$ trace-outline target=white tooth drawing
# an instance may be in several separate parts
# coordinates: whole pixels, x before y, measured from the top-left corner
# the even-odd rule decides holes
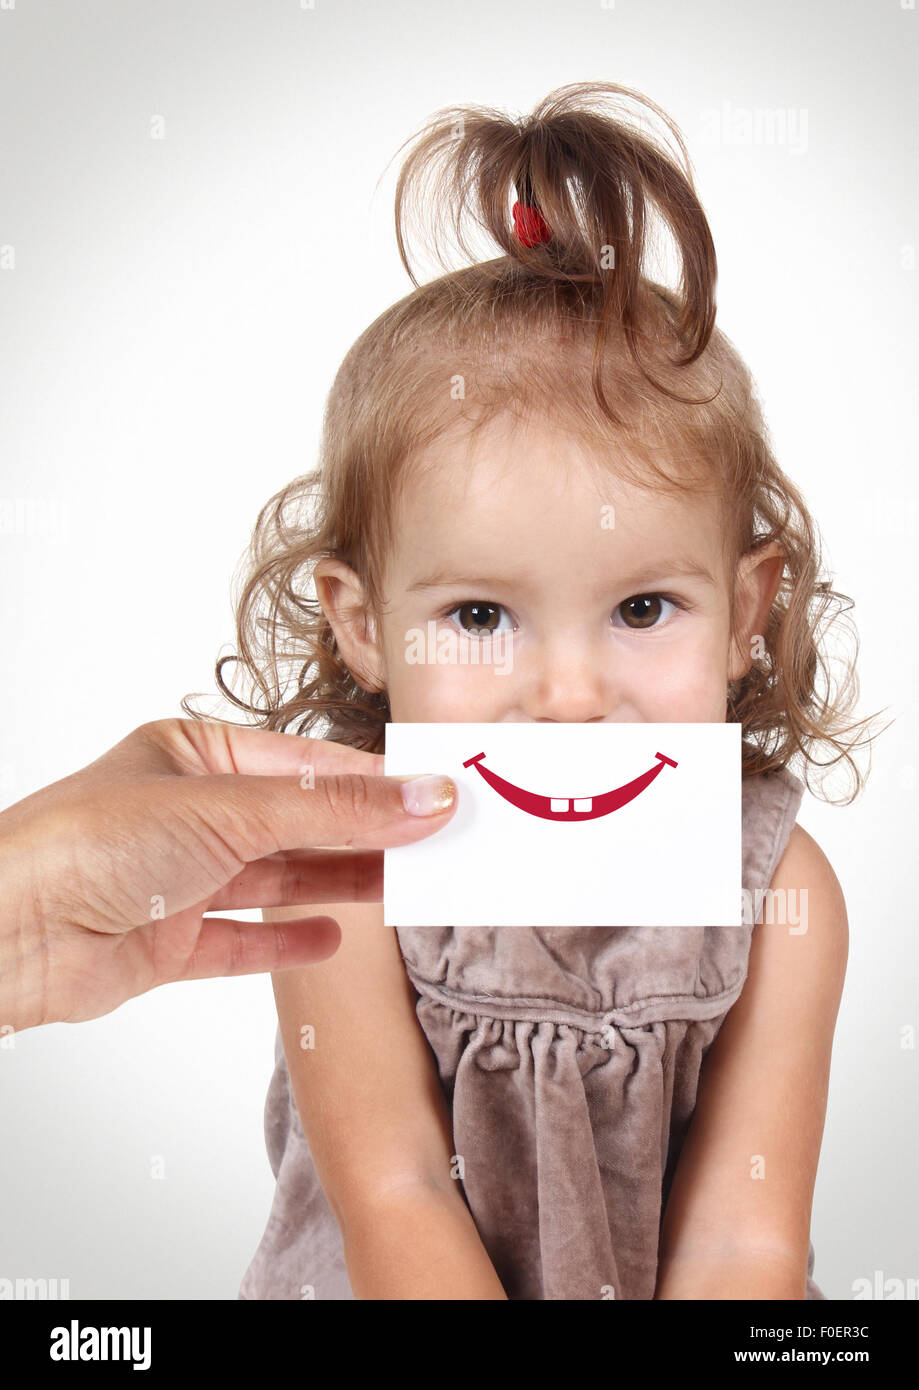
[[[550,799],[550,810],[557,812],[567,812],[569,805],[568,799]]]
[[[579,812],[590,812],[592,809],[592,797],[585,799],[576,799],[572,801],[572,810]]]

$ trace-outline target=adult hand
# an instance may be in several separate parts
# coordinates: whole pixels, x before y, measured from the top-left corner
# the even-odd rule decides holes
[[[341,930],[329,915],[274,923],[247,923],[228,918],[203,918],[204,912],[328,902],[382,901],[382,849],[419,840],[448,822],[455,805],[455,787],[448,777],[383,778],[383,757],[324,740],[192,720],[168,719],[143,725],[90,765],[0,813],[0,1024],[20,1029],[56,1021],[77,1022],[105,1015],[126,1000],[168,982],[291,968],[326,958],[338,948]]]

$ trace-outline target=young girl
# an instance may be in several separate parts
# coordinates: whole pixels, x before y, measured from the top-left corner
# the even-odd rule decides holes
[[[384,928],[381,905],[325,904],[265,913],[270,920],[331,913],[341,924],[341,947],[327,962],[273,976],[280,1024],[265,1119],[276,1193],[267,1228],[241,1285],[240,1298],[471,1299],[819,1298],[809,1226],[848,937],[844,894],[822,850],[794,820],[805,788],[788,764],[849,763],[864,724],[842,720],[858,691],[853,671],[834,694],[819,629],[845,605],[821,574],[816,531],[801,496],[774,459],[747,368],[715,323],[716,256],[679,131],[651,101],[606,83],[562,87],[521,122],[482,108],[444,110],[421,132],[399,175],[396,238],[415,290],[372,322],[345,357],[328,398],[319,471],[288,485],[261,512],[239,613],[238,656],[253,683],[248,700],[220,688],[271,730],[311,731],[377,752],[392,721],[738,721],[743,737],[743,888],[762,913],[744,927]],[[450,227],[471,264],[419,286],[404,250],[405,212],[423,208],[437,250]],[[514,653],[510,671],[488,662],[407,662],[408,634],[431,623],[466,643],[503,641]],[[666,290],[646,273],[656,227],[668,228],[681,263],[680,291]],[[469,223],[489,233],[503,254],[477,263],[466,242]],[[806,903],[806,917],[782,915],[785,902]]]

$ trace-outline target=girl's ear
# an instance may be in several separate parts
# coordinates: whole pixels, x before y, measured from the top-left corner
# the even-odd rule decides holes
[[[778,542],[769,542],[753,548],[741,557],[736,566],[731,652],[729,658],[728,680],[733,681],[741,678],[751,669],[754,653],[754,642],[758,637],[762,643],[769,613],[783,574],[785,556]]]
[[[315,565],[313,575],[319,602],[331,626],[341,655],[357,683],[365,690],[374,693],[385,691],[384,667],[376,620],[370,611],[361,581],[355,572],[344,562],[331,558],[323,558]]]

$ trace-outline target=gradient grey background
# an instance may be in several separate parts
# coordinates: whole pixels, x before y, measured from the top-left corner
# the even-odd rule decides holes
[[[837,587],[856,598],[863,714],[886,706],[897,721],[876,747],[867,793],[853,806],[838,809],[806,795],[799,820],[825,849],[847,893],[852,941],[813,1216],[817,1279],[829,1299],[851,1299],[854,1279],[919,1277],[915,1168],[919,1055],[901,1042],[919,1024],[916,892],[916,544],[917,100],[918,13],[898,0],[754,4],[725,0],[487,3],[224,0],[4,0],[0,19],[0,468],[3,649],[0,805],[84,765],[142,721],[177,713],[182,694],[213,689],[213,660],[233,635],[230,581],[261,503],[313,460],[325,392],[347,346],[380,311],[411,288],[395,252],[391,203],[398,161],[374,187],[399,145],[438,107],[474,101],[524,113],[558,84],[598,77],[642,89],[677,119],[687,139],[720,258],[719,323],[744,353],[759,383],[780,460],[815,511]],[[73,1298],[232,1298],[263,1229],[274,1187],[260,1128],[276,1022],[269,976],[168,986],[94,1023],[27,1031],[0,1052],[0,1278],[67,1278]],[[807,141],[740,144],[722,135],[724,109],[789,110]]]

